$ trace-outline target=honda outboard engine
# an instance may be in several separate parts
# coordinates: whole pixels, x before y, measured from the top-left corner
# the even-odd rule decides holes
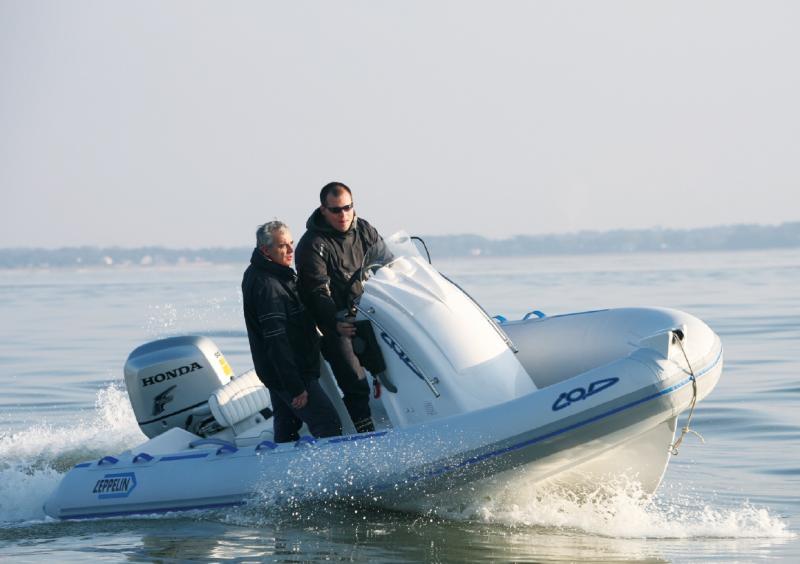
[[[173,427],[181,427],[188,430],[196,430],[198,415],[210,413],[207,403],[212,392],[229,382],[234,374],[218,347],[208,338],[197,336],[179,336],[151,342],[136,348],[129,356],[124,367],[125,379],[129,397],[138,423],[144,434],[151,438]]]

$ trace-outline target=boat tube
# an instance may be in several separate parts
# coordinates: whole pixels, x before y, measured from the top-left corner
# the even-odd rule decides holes
[[[657,489],[674,449],[677,417],[703,399],[716,385],[723,367],[721,340],[705,323],[687,313],[663,308],[619,308],[548,317],[538,312],[519,321],[494,320],[471,298],[421,257],[408,236],[402,233],[389,238],[385,260],[364,264],[363,294],[355,307],[359,340],[353,343],[373,377],[374,396],[371,403],[376,432],[356,434],[328,365],[322,361],[321,382],[336,406],[345,430],[343,436],[321,439],[305,436],[295,443],[274,443],[268,392],[252,370],[237,377],[216,345],[206,337],[182,336],[153,341],[132,351],[125,366],[125,381],[138,424],[148,440],[134,449],[75,465],[44,504],[46,515],[63,520],[216,508],[301,498],[359,500],[386,507],[413,508],[432,496],[489,495],[498,489],[552,480],[577,489],[622,475],[633,476],[647,493]]]

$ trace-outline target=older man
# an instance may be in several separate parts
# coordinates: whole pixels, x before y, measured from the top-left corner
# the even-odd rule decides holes
[[[275,442],[288,442],[299,438],[298,432],[304,421],[315,438],[341,435],[341,423],[333,405],[319,383],[319,338],[313,321],[300,299],[296,287],[296,276],[291,267],[294,253],[292,236],[287,226],[278,220],[260,225],[256,232],[257,245],[252,254],[249,267],[245,271],[242,283],[244,313],[252,357],[256,373],[269,390],[274,414]]]
[[[342,320],[342,315],[363,290],[359,283],[350,284],[351,277],[361,266],[366,252],[374,245],[384,245],[381,235],[365,219],[356,217],[350,188],[339,182],[332,182],[321,188],[320,204],[307,221],[307,230],[297,246],[297,265],[301,295],[314,317],[323,334],[322,352],[330,364],[343,395],[343,401],[358,433],[374,431],[369,404],[370,390],[361,365],[353,351],[352,338],[355,334],[355,325]]]

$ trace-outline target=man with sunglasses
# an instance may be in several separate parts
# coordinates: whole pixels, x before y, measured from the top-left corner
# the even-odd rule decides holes
[[[322,345],[323,355],[330,364],[343,395],[343,401],[358,433],[374,431],[369,404],[370,389],[362,367],[353,350],[352,339],[356,332],[355,325],[342,319],[354,301],[363,291],[360,282],[351,283],[351,278],[361,266],[365,255],[372,246],[385,244],[376,229],[355,214],[351,190],[341,182],[332,182],[321,188],[320,204],[307,221],[307,230],[297,245],[296,259],[301,295],[323,334]]]

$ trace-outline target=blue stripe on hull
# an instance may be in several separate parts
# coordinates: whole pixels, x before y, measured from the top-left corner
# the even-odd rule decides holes
[[[82,519],[103,518],[125,516],[136,515],[159,514],[182,511],[200,510],[217,509],[245,505],[244,501],[233,502],[182,507],[174,507],[146,510],[133,510],[98,513],[77,514],[61,516],[60,519]]]

